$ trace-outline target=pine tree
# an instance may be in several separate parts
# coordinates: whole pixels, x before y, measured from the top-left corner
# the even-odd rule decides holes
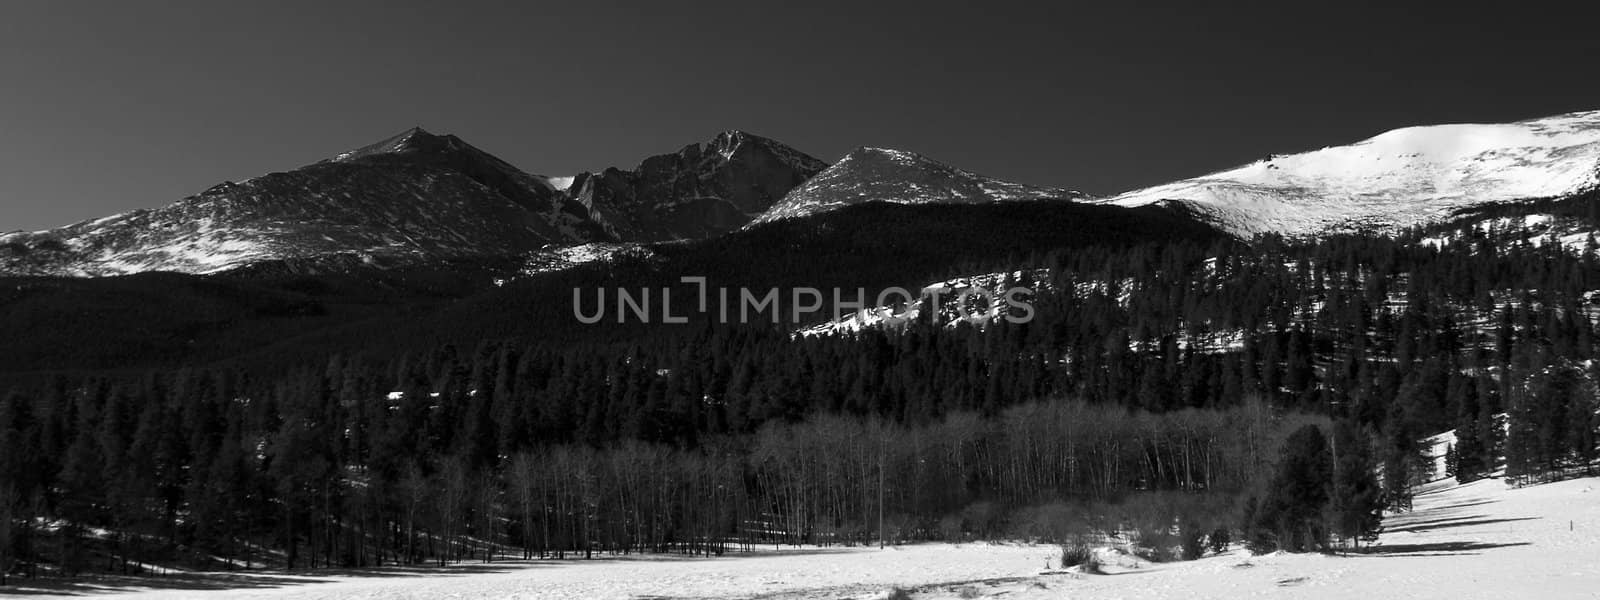
[[[1333,465],[1326,438],[1316,425],[1306,425],[1297,430],[1285,441],[1278,469],[1254,517],[1257,528],[1273,532],[1279,548],[1293,552],[1302,552],[1327,547],[1327,529],[1324,519],[1324,512],[1330,500],[1330,487]]]
[[[1481,412],[1474,382],[1470,382],[1458,392],[1457,413],[1455,420],[1455,432],[1456,442],[1451,447],[1451,472],[1447,474],[1461,483],[1467,483],[1486,476],[1491,469],[1484,459],[1490,454],[1481,434],[1479,422]]]
[[[1371,437],[1350,420],[1341,420],[1335,424],[1333,449],[1334,467],[1329,506],[1328,528],[1343,539],[1358,542],[1375,540],[1380,530],[1384,505],[1383,489],[1377,478],[1377,462],[1374,458]]]
[[[20,496],[16,491],[15,486],[9,480],[0,484],[0,587],[4,587],[8,583],[7,578],[12,569],[15,560],[13,550],[14,545],[13,532],[13,523],[18,515],[16,509],[20,501]]]
[[[1387,508],[1397,511],[1409,511],[1412,505],[1412,487],[1417,477],[1417,465],[1421,462],[1418,457],[1422,449],[1419,443],[1419,436],[1398,410],[1391,410],[1391,416],[1388,420],[1382,456],[1382,486]]]

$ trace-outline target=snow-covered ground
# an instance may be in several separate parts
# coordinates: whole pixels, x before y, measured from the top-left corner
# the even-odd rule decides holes
[[[906,589],[914,599],[1001,598],[1012,600],[1123,598],[1324,598],[1555,599],[1600,597],[1600,479],[1588,478],[1512,490],[1496,479],[1458,486],[1448,479],[1422,488],[1416,498],[1415,511],[1386,519],[1386,532],[1371,553],[1338,556],[1277,554],[1251,557],[1242,549],[1192,562],[1153,564],[1126,557],[1113,561],[1106,576],[1058,573],[1059,549],[1049,545],[935,544],[886,549],[854,548],[765,551],[725,558],[637,557],[586,561],[505,563],[390,572],[232,575],[226,580],[185,579],[173,589],[101,587],[87,581],[63,593],[139,598],[434,598],[603,599],[672,598],[854,599],[883,598],[894,588]]]
[[[984,595],[1017,600],[1056,598],[1221,598],[1490,599],[1539,598],[1545,600],[1600,597],[1600,479],[1588,478],[1511,490],[1500,480],[1484,480],[1457,487],[1450,479],[1431,484],[1418,493],[1413,512],[1392,516],[1385,521],[1386,531],[1371,553],[1339,556],[1276,554],[1252,557],[1240,550],[1192,562],[1152,565],[1119,574],[1068,579],[1038,578],[1050,588],[1040,589],[1028,582],[985,589]],[[931,593],[917,598],[959,597],[948,593]]]

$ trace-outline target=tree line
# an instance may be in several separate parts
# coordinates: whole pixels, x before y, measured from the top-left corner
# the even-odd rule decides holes
[[[488,455],[478,454],[479,436],[455,435],[447,444],[427,443],[433,426],[471,431],[471,415],[451,416],[426,393],[419,400],[327,399],[334,382],[255,397],[203,372],[189,380],[150,381],[146,389],[71,389],[62,410],[39,413],[17,394],[0,402],[0,466],[7,474],[3,562],[8,573],[70,575],[92,571],[135,573],[152,564],[182,564],[226,569],[274,566],[289,568],[356,567],[520,558],[568,558],[644,551],[715,555],[760,544],[833,544],[1010,538],[1061,541],[1128,527],[1153,548],[1176,547],[1177,539],[1212,539],[1235,527],[1228,508],[1238,496],[1262,493],[1293,427],[1331,427],[1325,417],[1277,411],[1257,399],[1225,409],[1193,409],[1157,414],[1062,399],[1012,406],[990,417],[960,411],[921,425],[820,413],[796,422],[771,421],[752,433],[709,437],[693,448],[633,440],[600,446],[535,440]]]

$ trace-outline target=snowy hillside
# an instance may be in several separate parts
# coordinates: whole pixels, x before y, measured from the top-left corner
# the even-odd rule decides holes
[[[1454,210],[1486,203],[1570,195],[1594,188],[1600,176],[1600,110],[1501,124],[1461,124],[1411,127],[1393,130],[1357,143],[1296,154],[1278,155],[1240,167],[1119,195],[1103,201],[1130,207],[1169,201],[1180,203],[1234,234],[1246,236],[1264,232],[1307,234],[1346,228],[1393,228],[1423,223],[1446,217]]]
[[[862,147],[851,152],[835,164],[796,188],[754,222],[759,223],[820,213],[859,203],[878,201],[906,204],[935,203],[961,203],[966,204],[1043,199],[1076,199],[1084,197],[1080,192],[1002,181],[952,167],[915,153],[891,149]]]
[[[438,136],[416,129],[299,169],[219,185],[159,209],[143,209],[52,230],[0,235],[0,274],[76,276],[107,276],[149,271],[212,273],[266,261],[332,259],[388,264],[456,257],[507,254],[532,250],[553,242],[585,242],[604,235],[543,179],[522,172],[452,136]]]

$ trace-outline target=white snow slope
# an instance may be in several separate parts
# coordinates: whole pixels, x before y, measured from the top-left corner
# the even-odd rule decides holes
[[[1588,111],[1502,124],[1459,124],[1411,127],[1393,130],[1355,144],[1269,158],[1229,170],[1121,194],[1102,202],[1135,207],[1169,200],[1188,206],[1224,229],[1242,237],[1267,231],[1295,235],[1354,228],[1398,228],[1436,220],[1459,208],[1486,203],[1561,196],[1586,191],[1600,183],[1600,111]]]
[[[930,284],[917,291],[918,297],[914,302],[900,305],[877,306],[846,314],[834,319],[795,331],[800,336],[832,335],[857,333],[870,328],[899,328],[913,322],[933,304],[933,294],[938,293],[940,312],[937,320],[952,329],[962,322],[981,327],[1001,316],[1008,307],[1005,297],[1006,290],[1020,286],[1030,289],[1048,289],[1049,270],[1035,269],[1025,272],[993,273],[956,278]],[[960,302],[961,294],[977,289],[982,294],[969,296],[964,307]],[[1031,294],[1017,296],[1018,301],[1031,301]],[[904,300],[896,295],[890,295],[884,299]],[[990,301],[988,306],[979,305],[986,297]],[[845,293],[844,300],[854,299]]]
[[[1124,598],[1158,599],[1333,598],[1498,599],[1535,597],[1545,600],[1600,597],[1600,479],[1590,478],[1510,490],[1498,479],[1458,485],[1447,479],[1420,489],[1413,512],[1390,516],[1374,553],[1340,556],[1275,554],[1251,557],[1241,549],[1191,562],[1153,564],[1126,558],[1108,568],[1109,575],[1040,574],[1057,566],[1059,550],[1049,545],[931,544],[881,550],[868,548],[768,551],[715,559],[646,557],[564,562],[517,562],[392,572],[229,575],[214,590],[174,583],[173,589],[107,587],[89,583],[56,592],[131,598],[495,598],[550,599],[703,598],[834,599],[884,598],[892,588],[904,588],[919,600],[969,597],[1017,600]],[[50,588],[9,591],[51,592]]]

